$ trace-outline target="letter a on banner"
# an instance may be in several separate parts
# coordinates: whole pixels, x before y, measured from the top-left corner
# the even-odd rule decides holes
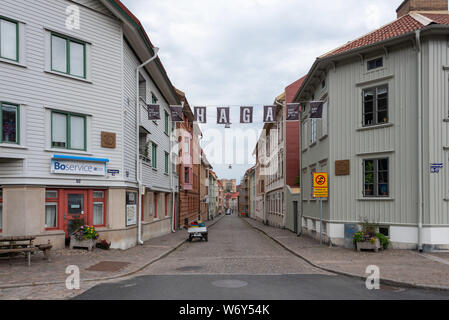
[[[264,123],[271,123],[276,122],[275,120],[276,106],[272,106],[274,105],[270,106],[264,106]]]
[[[207,118],[206,107],[194,107],[194,111],[195,121],[201,123],[207,123]]]
[[[173,123],[174,122],[182,122],[184,121],[182,117],[182,111],[183,107],[181,106],[170,106],[171,114]]]
[[[247,106],[245,107],[241,107],[240,112],[240,123],[244,124],[245,123],[253,123],[253,107]]]
[[[217,124],[229,124],[230,122],[230,111],[229,107],[224,107],[222,108],[217,108]]]

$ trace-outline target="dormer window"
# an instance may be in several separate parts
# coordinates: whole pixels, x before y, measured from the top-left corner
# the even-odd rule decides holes
[[[367,67],[368,71],[383,67],[383,58],[381,57],[374,59],[368,61],[367,63]]]

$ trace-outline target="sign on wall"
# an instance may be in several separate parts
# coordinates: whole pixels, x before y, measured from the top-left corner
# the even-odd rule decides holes
[[[328,198],[328,173],[313,173],[313,197],[318,198]]]
[[[323,107],[324,102],[322,101],[316,101],[310,103],[310,118],[313,119],[322,119]]]
[[[183,107],[181,106],[170,106],[172,121],[175,122],[182,122],[184,121],[182,117],[182,111]]]
[[[335,175],[338,176],[343,176],[350,175],[350,160],[338,160],[340,161],[335,161]]]
[[[101,132],[101,144],[102,148],[108,148],[115,149],[116,147],[116,133],[106,132]]]
[[[51,173],[56,174],[86,175],[104,176],[106,173],[106,163],[87,162],[83,161],[78,161],[59,159],[51,159]]]
[[[126,192],[126,226],[130,226],[138,224],[137,223],[137,193],[133,192]]]

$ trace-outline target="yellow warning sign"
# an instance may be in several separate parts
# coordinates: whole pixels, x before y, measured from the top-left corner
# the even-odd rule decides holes
[[[328,173],[313,173],[313,197],[318,198],[328,198]]]

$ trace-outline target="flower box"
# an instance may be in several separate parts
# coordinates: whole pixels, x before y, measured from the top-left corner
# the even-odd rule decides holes
[[[73,234],[70,239],[70,249],[77,248],[86,248],[90,251],[91,251],[95,248],[96,244],[96,240],[94,239],[77,240],[75,236]]]
[[[383,248],[382,247],[378,238],[375,238],[375,241],[368,240],[366,241],[357,241],[356,244],[357,251],[366,250],[373,250],[376,252]]]

